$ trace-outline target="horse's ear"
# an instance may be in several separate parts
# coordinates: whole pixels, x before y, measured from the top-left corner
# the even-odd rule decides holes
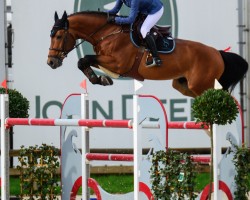
[[[55,23],[59,18],[57,12],[55,11],[54,17]]]
[[[68,16],[67,15],[66,11],[64,11],[62,18],[63,21],[67,19]]]
[[[62,22],[64,22],[64,29],[66,29],[66,31],[69,27],[68,18],[67,20],[68,17],[66,11],[64,11],[62,18]]]

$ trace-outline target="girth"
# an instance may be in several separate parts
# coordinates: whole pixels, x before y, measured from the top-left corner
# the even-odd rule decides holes
[[[144,77],[141,76],[138,71],[139,67],[140,64],[145,51],[145,47],[140,47],[140,49],[139,47],[136,55],[135,60],[130,70],[127,72],[121,75],[123,77],[130,77],[140,81],[144,81]]]

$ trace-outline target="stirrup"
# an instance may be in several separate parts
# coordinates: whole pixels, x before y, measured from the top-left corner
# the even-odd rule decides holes
[[[146,67],[150,67],[159,66],[162,64],[162,60],[158,57],[154,57],[153,59],[149,61],[147,59],[146,63]]]

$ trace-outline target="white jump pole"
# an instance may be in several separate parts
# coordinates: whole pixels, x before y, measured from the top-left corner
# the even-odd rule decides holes
[[[133,105],[133,136],[134,162],[134,200],[139,200],[139,189],[140,171],[140,166],[142,159],[142,146],[141,139],[142,141],[141,132],[139,126],[139,116],[140,108],[138,102],[138,97],[139,99],[137,92],[142,86],[138,81],[134,80],[134,86]]]
[[[9,115],[9,96],[6,94],[1,94],[0,101],[1,99],[1,199],[4,200],[8,200],[10,199],[9,182],[9,131],[6,127],[5,120]]]
[[[212,165],[214,174],[213,176],[214,182],[214,200],[219,200],[222,198],[219,198],[219,173],[218,169],[219,170],[218,166],[219,162],[217,154],[218,156],[219,152],[221,155],[220,149],[218,149],[219,144],[218,146],[217,125],[215,124],[214,123],[212,128],[213,130],[213,136],[212,134],[213,140],[213,147],[214,145],[213,152],[213,167]]]
[[[133,127],[133,137],[134,161],[134,200],[139,200],[139,188],[140,166],[140,148],[141,150],[140,141],[140,135],[138,125],[138,96],[135,94],[134,93],[133,100],[133,120],[134,118]]]
[[[90,153],[89,138],[89,128],[87,127],[81,127],[82,137],[82,179],[82,200],[89,200],[90,198],[90,194],[88,186],[88,180],[90,177],[90,167],[89,163],[85,162],[87,161],[86,158],[87,153]],[[85,94],[81,94],[81,118],[84,119],[89,119],[89,104],[88,95],[86,92]]]
[[[213,125],[211,128],[213,129],[212,141],[213,139],[213,167],[213,179],[214,185],[213,183],[214,189],[214,200],[220,200],[221,198],[221,196],[219,192],[219,177],[220,173],[219,168],[219,163],[221,159],[221,152],[220,145],[218,145],[219,135],[217,134],[219,134],[217,130],[218,129],[218,125],[214,124]],[[219,82],[215,79],[214,85],[214,89],[218,90],[221,89],[222,89],[222,87]]]

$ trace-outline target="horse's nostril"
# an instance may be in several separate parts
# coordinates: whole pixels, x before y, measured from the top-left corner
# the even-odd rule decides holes
[[[56,58],[48,58],[47,63],[52,69],[56,69],[56,68],[61,66],[62,65],[62,61],[60,59]]]
[[[48,59],[47,64],[52,67],[54,64],[53,60],[49,60]]]

